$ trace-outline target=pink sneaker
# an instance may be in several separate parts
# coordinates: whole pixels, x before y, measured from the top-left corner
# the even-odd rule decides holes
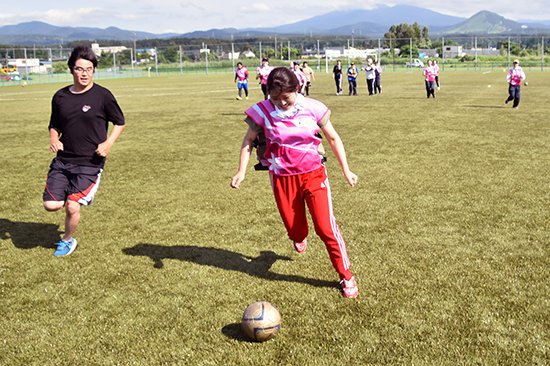
[[[357,285],[355,279],[354,275],[353,277],[352,277],[348,280],[343,279],[340,283],[342,290],[343,296],[347,298],[353,298],[357,297],[359,293]]]
[[[300,242],[294,242],[294,246],[295,250],[299,253],[304,253],[307,247],[307,238]]]

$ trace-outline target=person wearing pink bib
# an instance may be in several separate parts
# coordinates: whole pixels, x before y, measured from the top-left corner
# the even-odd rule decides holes
[[[245,178],[253,142],[260,131],[265,133],[267,145],[265,155],[268,165],[271,183],[278,209],[289,237],[298,253],[303,253],[307,248],[308,224],[306,213],[306,207],[310,212],[316,233],[325,244],[332,264],[339,276],[343,297],[354,298],[359,294],[355,278],[350,270],[350,261],[347,254],[346,244],[334,217],[330,185],[327,176],[326,168],[318,151],[321,139],[318,135],[319,130],[324,134],[342,169],[345,178],[352,188],[356,185],[358,178],[349,168],[343,143],[330,121],[330,110],[322,103],[299,94],[299,82],[295,74],[286,67],[274,68],[266,81],[270,98],[254,105],[245,111],[248,128],[241,145],[239,167],[231,182],[231,187],[238,189]]]
[[[237,84],[238,88],[238,95],[236,99],[238,100],[242,100],[242,91],[244,90],[245,94],[245,98],[248,99],[248,82],[249,72],[247,68],[241,63],[243,62],[239,62],[238,61],[234,80]]]
[[[520,90],[522,81],[526,79],[526,76],[523,70],[519,64],[519,60],[513,60],[513,67],[509,69],[507,76],[507,80],[509,84],[508,90],[509,94],[508,98],[505,100],[505,104],[513,100],[513,108],[517,110],[519,105],[520,99]]]
[[[432,62],[432,60],[428,60],[428,64],[426,68],[424,68],[423,73],[425,84],[427,96],[429,99],[432,95],[434,99],[435,97],[435,74]]]
[[[257,74],[255,79],[260,80],[260,85],[264,96],[264,100],[268,98],[267,83],[267,79],[270,73],[273,69],[273,67],[269,65],[269,59],[267,58],[263,58],[262,61],[262,66],[261,66],[256,69]]]

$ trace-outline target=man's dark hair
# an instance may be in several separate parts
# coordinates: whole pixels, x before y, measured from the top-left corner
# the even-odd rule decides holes
[[[269,75],[267,81],[267,88],[270,93],[277,95],[283,93],[297,92],[299,89],[299,82],[296,76],[293,71],[286,67],[277,67],[272,70]]]
[[[94,52],[90,47],[85,45],[81,45],[74,48],[68,60],[68,64],[69,68],[72,72],[77,60],[80,59],[84,59],[89,61],[93,63],[94,69],[96,68],[98,63],[97,58]]]

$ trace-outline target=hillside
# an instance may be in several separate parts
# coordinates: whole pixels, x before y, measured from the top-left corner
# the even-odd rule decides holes
[[[449,34],[466,34],[487,35],[504,34],[519,33],[523,30],[521,24],[505,18],[495,13],[487,11],[481,11],[465,21],[458,24],[457,25],[444,30],[444,33]]]

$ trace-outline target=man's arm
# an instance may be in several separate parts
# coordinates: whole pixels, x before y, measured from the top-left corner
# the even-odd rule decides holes
[[[106,157],[109,153],[110,150],[113,145],[117,140],[125,128],[127,126],[123,125],[114,125],[113,129],[107,140],[100,144],[99,144],[97,150],[96,148],[96,153],[102,157]]]

